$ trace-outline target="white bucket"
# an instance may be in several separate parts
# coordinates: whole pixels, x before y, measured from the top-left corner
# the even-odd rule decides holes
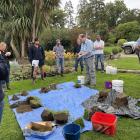
[[[82,84],[81,85],[85,84],[85,76],[78,76],[78,84]]]
[[[113,74],[113,75],[117,74],[117,68],[116,67],[108,66],[106,68],[106,74]]]
[[[123,89],[124,81],[120,80],[112,80],[112,89],[115,90],[117,91],[115,92],[123,93]]]

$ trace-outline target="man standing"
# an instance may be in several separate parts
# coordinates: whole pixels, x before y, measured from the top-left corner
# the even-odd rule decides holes
[[[53,50],[55,54],[56,58],[56,65],[58,74],[62,74],[60,75],[63,76],[64,68],[64,52],[65,52],[64,48],[61,44],[61,43],[60,39],[57,39],[56,42],[56,46],[54,46]]]
[[[81,57],[82,58],[78,58],[78,53],[80,52],[81,48],[81,43],[79,37],[77,40],[77,44],[74,49],[74,55],[76,56],[75,61],[75,69],[76,73],[78,70],[78,65],[80,62],[81,72],[82,74],[84,67],[83,62],[83,58]]]
[[[104,41],[102,40],[101,39],[100,35],[97,35],[96,37],[96,41],[94,42],[95,54],[96,66],[96,70],[98,70],[98,64],[100,61],[101,67],[101,71],[104,72]]]
[[[44,64],[45,56],[44,49],[40,46],[39,39],[37,38],[35,38],[34,45],[32,45],[29,49],[29,59],[32,65],[32,72],[33,84],[35,81],[34,72],[35,74],[34,69],[34,64],[36,68],[37,67],[39,66],[41,73],[41,79],[44,80],[44,75],[43,68],[42,68]]]
[[[91,40],[87,39],[86,35],[82,34],[80,36],[79,34],[79,39],[80,39],[82,44],[81,45],[81,49],[78,55],[79,55],[79,59],[80,57],[84,57],[83,58],[85,62],[86,72],[86,84],[90,84],[90,86],[96,86],[96,79],[95,70],[94,59],[94,55],[93,42]]]

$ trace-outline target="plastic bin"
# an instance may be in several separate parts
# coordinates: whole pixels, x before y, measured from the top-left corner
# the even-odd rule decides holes
[[[65,139],[66,140],[80,140],[80,130],[81,130],[79,125],[75,124],[71,123],[73,124],[69,124],[65,126],[64,127],[62,132]]]
[[[108,114],[100,112],[96,112],[92,117],[91,119],[93,127],[94,130],[98,132],[104,133],[104,134],[112,136],[115,135],[116,132],[117,118],[116,116],[112,114]]]
[[[105,84],[105,88],[107,89],[111,89],[112,87],[112,82],[110,81],[106,81]]]

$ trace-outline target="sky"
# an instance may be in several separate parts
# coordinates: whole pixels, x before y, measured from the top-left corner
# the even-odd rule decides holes
[[[124,0],[124,1],[128,8],[132,9],[136,8],[140,8],[140,0]],[[75,12],[76,14],[77,8],[77,7],[79,0],[71,0],[72,1]],[[61,0],[61,4],[63,8],[64,6],[66,2],[66,1],[70,1],[68,0]],[[109,1],[113,2],[115,0],[105,0],[105,2],[111,2]]]

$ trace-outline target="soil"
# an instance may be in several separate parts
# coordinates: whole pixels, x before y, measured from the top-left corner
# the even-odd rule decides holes
[[[14,95],[13,95],[11,100],[15,101],[20,99],[18,96]]]
[[[42,106],[39,101],[35,100],[30,100],[30,104],[31,108],[35,109],[41,107]]]
[[[114,103],[113,104],[114,107],[117,108],[125,106],[128,106],[128,101],[127,96],[123,95],[124,94],[119,94],[116,98]]]
[[[22,91],[20,95],[23,96],[28,96],[30,94],[26,91]]]
[[[19,101],[15,103],[11,105],[10,104],[10,108],[14,109],[15,108],[16,108],[20,105],[27,105],[27,102],[25,101]]]
[[[40,91],[40,93],[46,93],[50,91],[50,89],[46,87],[42,87]]]
[[[104,91],[101,91],[99,94],[98,102],[104,102],[106,100],[108,96],[108,92]]]
[[[27,104],[25,106],[24,104],[22,105],[23,104],[19,105],[16,109],[17,113],[20,113],[31,112],[32,110],[31,106]]]
[[[55,84],[51,84],[50,86],[49,84],[49,89],[52,90],[56,90],[57,89],[57,85]]]
[[[54,120],[55,120],[57,124],[64,124],[68,122],[68,113],[56,113],[58,114],[54,114]]]
[[[53,113],[48,110],[45,109],[42,113],[41,116],[42,120],[45,121],[54,121]]]
[[[32,130],[41,132],[52,131],[52,127],[53,128],[51,123],[47,122],[44,124],[40,123],[36,123],[32,122],[31,124],[31,128]]]
[[[81,88],[81,85],[77,83],[77,84],[74,85],[75,88]]]

